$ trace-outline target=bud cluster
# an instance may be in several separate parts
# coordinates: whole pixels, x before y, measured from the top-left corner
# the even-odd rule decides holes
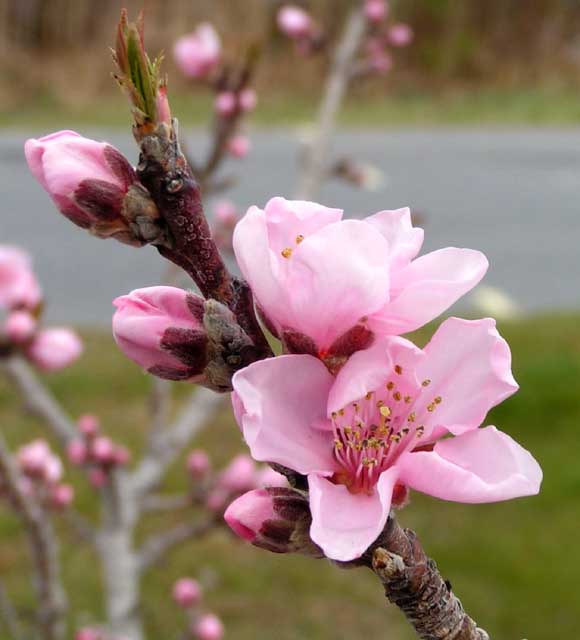
[[[74,488],[69,484],[62,482],[63,472],[63,466],[59,457],[51,450],[50,446],[45,440],[37,439],[21,447],[15,455],[15,460],[21,474],[21,488],[26,495],[33,497],[46,508],[57,510],[65,509],[70,506],[74,498]],[[0,485],[0,495],[6,495],[6,489]]]
[[[4,318],[0,326],[0,356],[18,353],[22,355],[42,371],[56,371],[68,366],[78,358],[82,351],[82,344],[78,336],[69,328],[42,328],[39,323],[42,312],[42,297],[40,288],[32,268],[32,261],[26,253],[18,248],[7,246],[0,246],[0,313]]]
[[[204,612],[201,607],[203,592],[202,588],[199,582],[192,578],[185,577],[178,580],[174,585],[172,595],[175,602],[180,607],[188,614],[188,626],[187,637],[199,640],[221,640],[224,635],[224,627],[219,617],[212,613]]]
[[[306,56],[319,52],[323,48],[325,39],[322,31],[309,13],[300,7],[293,5],[285,5],[280,8],[277,17],[277,23],[280,31],[294,42],[296,50],[299,54]]]
[[[109,437],[102,434],[100,422],[96,416],[87,414],[80,417],[78,423],[79,437],[71,441],[67,448],[67,456],[71,464],[80,467],[85,467],[88,471],[89,480],[93,487],[100,488],[107,484],[114,469],[129,464],[131,457],[130,451],[125,447],[116,443]]]
[[[413,31],[409,25],[402,23],[393,23],[389,20],[390,16],[390,8],[387,0],[365,0],[364,9],[365,15],[369,23],[369,32],[365,47],[365,58],[363,65],[367,71],[382,74],[388,73],[393,68],[393,60],[390,49],[408,46],[413,41]]]

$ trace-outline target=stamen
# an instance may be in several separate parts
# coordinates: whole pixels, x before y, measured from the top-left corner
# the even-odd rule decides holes
[[[442,397],[440,396],[438,396],[434,398],[434,402],[437,404],[440,404],[442,401]]]
[[[305,239],[304,235],[300,234],[296,236],[296,244],[300,244]]]
[[[411,396],[407,395],[404,398],[404,402],[408,404],[410,403],[412,399]]]
[[[426,379],[421,382],[422,386],[425,387],[429,386],[431,384],[431,380],[430,379]]]
[[[281,254],[284,258],[289,259],[292,255],[293,251],[292,248],[289,247],[284,249],[281,252]]]
[[[436,406],[435,402],[431,403],[427,406],[427,409],[429,412],[433,412],[435,410]]]
[[[387,390],[389,390],[389,391],[393,389],[395,385],[394,384],[392,381],[389,381],[386,385]]]
[[[390,417],[391,413],[391,409],[387,406],[386,405],[382,405],[379,409],[380,413],[382,417],[386,418]]]
[[[393,395],[394,400],[399,401],[401,400],[402,396],[400,392],[398,391],[396,391]]]
[[[396,374],[401,375],[403,372],[403,370],[401,366],[399,365],[395,365],[394,369]]]

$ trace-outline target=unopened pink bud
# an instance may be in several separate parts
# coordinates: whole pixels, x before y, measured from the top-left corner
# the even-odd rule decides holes
[[[224,517],[227,523],[234,532],[240,537],[248,541],[253,542],[259,533],[265,521],[275,519],[276,515],[273,505],[273,500],[266,490],[260,489],[246,493],[232,503],[226,511]]]
[[[196,621],[193,626],[192,631],[199,640],[221,640],[224,635],[224,628],[220,619],[213,614],[205,614]]]
[[[72,503],[74,499],[74,488],[68,484],[60,484],[52,488],[51,495],[51,502],[56,508],[63,509],[69,507]]]
[[[227,148],[230,154],[236,158],[241,159],[247,156],[251,148],[251,141],[245,136],[238,135],[231,138],[228,143]]]
[[[102,464],[108,464],[115,461],[115,446],[112,440],[106,436],[98,436],[91,445],[91,453],[96,461]]]
[[[246,88],[240,92],[238,100],[241,110],[245,112],[250,112],[254,110],[257,106],[258,100],[257,94],[255,90],[250,88]]]
[[[75,635],[75,640],[102,640],[102,636],[97,630],[89,628],[82,628],[77,631]]]
[[[184,36],[176,42],[173,50],[176,63],[182,72],[187,76],[193,78],[202,78],[207,76],[219,65],[221,58],[221,44],[219,36],[212,25],[207,22],[199,25],[194,32]]]
[[[81,341],[77,334],[71,330],[66,328],[53,328],[40,331],[35,337],[28,349],[27,354],[31,361],[40,369],[44,371],[58,371],[70,365],[77,360],[83,350],[83,346]]]
[[[215,109],[218,114],[223,117],[228,117],[234,114],[236,110],[237,106],[236,95],[232,92],[228,91],[226,92],[222,92],[218,94],[215,100]]]
[[[167,93],[167,86],[162,86],[158,88],[156,100],[157,117],[158,123],[164,123],[170,125],[172,120],[170,108]]]
[[[8,317],[4,326],[4,331],[9,340],[16,343],[22,343],[28,341],[34,334],[37,324],[33,316],[27,312],[23,311],[13,311]]]
[[[313,23],[309,14],[299,7],[292,5],[286,5],[279,10],[277,18],[279,29],[286,35],[291,38],[303,38],[309,36],[313,28]]]
[[[379,22],[383,21],[386,17],[388,13],[388,6],[385,0],[366,0],[364,7],[365,15],[369,21],[374,22]]]
[[[399,23],[391,27],[388,32],[388,39],[391,45],[397,47],[403,47],[408,45],[412,42],[414,35],[412,28],[408,25],[403,23]]]
[[[91,414],[86,414],[81,416],[78,420],[78,425],[79,429],[87,438],[91,438],[95,436],[100,430],[100,422],[98,417]]]
[[[79,466],[84,465],[87,460],[87,447],[84,441],[80,439],[77,439],[70,442],[67,447],[67,456],[72,465]]]
[[[182,578],[175,583],[173,590],[173,598],[178,605],[183,608],[189,608],[201,601],[202,591],[200,584],[196,580],[189,578]]]
[[[0,308],[11,310],[18,307],[24,307],[31,310],[41,302],[41,291],[32,269],[32,262],[28,254],[18,248],[9,246],[0,246]]]
[[[218,486],[223,489],[231,493],[240,493],[256,487],[256,467],[254,462],[250,456],[244,454],[240,454],[233,459],[227,467],[223,470],[218,479]]]
[[[38,439],[20,448],[17,454],[17,459],[23,473],[33,477],[44,476],[46,466],[52,454],[49,446],[46,441]]]
[[[186,466],[190,474],[195,477],[201,477],[208,473],[211,467],[211,463],[209,457],[205,451],[197,449],[191,452],[187,457]]]
[[[88,475],[90,484],[95,488],[101,488],[107,484],[108,480],[108,476],[106,472],[100,468],[94,468],[90,470]]]

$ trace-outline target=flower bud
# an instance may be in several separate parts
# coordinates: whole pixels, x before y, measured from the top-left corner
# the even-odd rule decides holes
[[[81,416],[78,420],[78,427],[82,434],[88,438],[94,437],[100,430],[100,422],[98,417],[91,414],[86,414]]]
[[[109,144],[85,138],[72,131],[60,131],[38,139],[29,139],[25,145],[25,154],[31,172],[52,199],[61,213],[75,224],[101,238],[113,237],[124,243],[140,246],[155,239],[160,233],[156,226],[159,219],[158,213],[147,191],[139,184],[133,167],[120,152]]]
[[[189,455],[186,462],[186,466],[189,473],[194,477],[202,477],[207,474],[211,467],[210,459],[205,451],[201,450],[194,450]]]
[[[52,454],[49,446],[46,441],[38,439],[33,441],[19,449],[17,456],[18,463],[23,473],[29,476],[34,477],[44,476],[45,469]]]
[[[32,315],[25,311],[13,311],[8,317],[4,325],[4,331],[9,340],[15,343],[21,343],[26,342],[31,339],[34,334],[37,325],[36,321]]]
[[[238,98],[240,109],[245,112],[250,112],[254,110],[257,106],[258,100],[257,94],[255,90],[251,88],[247,88],[242,90],[239,94]]]
[[[227,523],[236,534],[256,546],[277,553],[299,553],[321,558],[323,554],[319,547],[312,542],[309,535],[311,520],[308,498],[300,492],[290,488],[272,487],[272,488],[253,490],[243,495],[232,503],[226,511],[224,517]]]
[[[195,31],[178,39],[174,46],[173,52],[176,63],[184,75],[193,78],[200,78],[207,77],[219,65],[221,58],[221,44],[219,36],[213,26],[208,23],[201,23]]]
[[[414,35],[412,28],[408,25],[403,23],[399,23],[391,27],[388,32],[388,40],[391,45],[397,47],[403,47],[408,45],[412,42]]]
[[[224,635],[224,628],[222,623],[218,617],[213,614],[205,614],[195,621],[192,627],[192,633],[200,640],[221,640]]]
[[[112,440],[106,436],[99,436],[93,441],[91,448],[91,454],[95,461],[104,465],[113,463],[115,460],[115,446]]]
[[[303,38],[307,37],[311,34],[313,27],[313,23],[309,14],[299,7],[292,5],[286,5],[279,10],[277,18],[278,25],[281,31],[287,36],[293,39]]]
[[[173,590],[173,599],[181,608],[189,608],[196,604],[201,600],[202,592],[201,586],[196,580],[189,578],[182,578],[175,583]]]
[[[240,135],[232,137],[228,142],[227,147],[228,152],[234,157],[238,159],[242,159],[247,156],[251,148],[251,142],[248,137]]]
[[[160,286],[136,290],[125,296],[117,298],[114,302],[117,309],[113,318],[113,332],[117,344],[128,357],[149,372],[159,377],[171,380],[189,380],[196,381],[203,373],[208,361],[207,351],[208,339],[203,323],[204,306],[202,298],[177,288]]]
[[[220,475],[217,482],[218,487],[230,493],[240,493],[256,487],[256,466],[252,458],[245,454],[240,454],[233,459]]]
[[[75,439],[70,442],[67,447],[67,455],[68,459],[72,464],[76,466],[80,466],[86,463],[88,451],[85,442],[81,439]]]
[[[234,114],[236,110],[237,106],[236,96],[233,92],[229,91],[225,91],[218,94],[215,100],[215,109],[218,114],[223,117],[228,117]]]
[[[50,499],[53,506],[58,509],[64,509],[70,506],[74,499],[74,488],[68,484],[60,484],[53,487],[50,495]]]
[[[388,6],[385,0],[366,0],[365,2],[364,9],[365,15],[369,21],[377,23],[383,21],[386,17],[388,13]]]
[[[27,355],[32,362],[40,369],[44,371],[58,371],[72,364],[81,354],[83,350],[83,345],[78,335],[71,330],[66,328],[52,328],[40,331],[35,337],[27,350]]]
[[[7,246],[0,246],[0,308],[11,309],[22,307],[33,310],[41,301],[41,291],[33,272],[30,257],[23,251],[15,247]]]

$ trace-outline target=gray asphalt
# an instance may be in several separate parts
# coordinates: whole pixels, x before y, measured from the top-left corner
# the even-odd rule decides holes
[[[374,193],[357,190],[335,182],[327,185],[319,199],[326,204],[343,208],[349,217],[365,215],[384,209],[408,205],[425,214],[426,251],[445,246],[462,246],[480,249],[487,254],[492,265],[485,283],[506,290],[526,311],[579,308],[580,302],[580,129],[556,130],[441,130],[369,131],[344,132],[335,139],[336,154],[350,154],[378,165],[388,178],[384,187]],[[21,149],[26,135],[15,132],[0,134],[0,243],[21,245],[33,253],[48,301],[48,317],[53,321],[67,321],[83,325],[109,325],[113,298],[132,289],[158,283],[162,264],[153,248],[134,250],[111,241],[96,241],[58,215],[44,193],[28,173]],[[231,194],[238,205],[263,204],[271,195],[292,195],[296,181],[297,135],[292,131],[272,130],[253,133],[254,148],[250,157],[238,166],[232,162],[227,169],[240,170],[241,181]],[[104,131],[83,131],[84,135],[109,141],[135,159],[135,148],[130,137]],[[191,151],[202,150],[206,141],[199,131],[186,135]]]

